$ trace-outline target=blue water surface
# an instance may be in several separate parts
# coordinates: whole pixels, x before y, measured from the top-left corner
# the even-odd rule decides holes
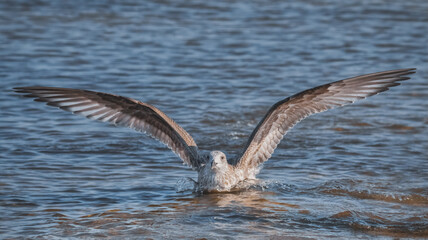
[[[160,239],[284,239],[362,239],[402,237],[428,237],[428,13],[428,2],[424,0],[392,1],[381,0],[345,1],[334,0],[318,1],[230,1],[171,1],[0,1],[0,213],[0,239],[34,238],[43,239],[67,238]],[[289,132],[258,176],[262,182],[253,188],[241,192],[203,195],[193,193],[188,179],[197,175],[166,147],[141,133],[92,121],[21,97],[11,88],[36,85],[87,89],[127,96],[155,105],[175,120],[194,137],[200,149],[225,151],[229,157],[241,150],[251,132],[271,105],[297,92],[325,83],[372,72],[411,67],[419,68],[412,79],[389,91],[349,106],[313,116],[300,123]]]

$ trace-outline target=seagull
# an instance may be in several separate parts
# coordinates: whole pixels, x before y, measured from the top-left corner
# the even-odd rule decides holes
[[[119,126],[125,126],[146,134],[163,143],[181,158],[183,162],[198,172],[197,191],[204,192],[227,192],[233,190],[243,182],[255,180],[260,168],[260,165],[269,159],[284,136],[294,125],[310,115],[338,107],[343,106],[387,90],[391,87],[400,85],[401,81],[410,79],[407,75],[415,73],[416,68],[408,68],[367,74],[330,83],[306,90],[286,98],[276,103],[270,108],[251,134],[240,155],[234,159],[227,159],[225,154],[220,151],[200,151],[192,136],[166,114],[154,106],[126,97],[107,93],[77,89],[35,86],[31,87],[18,87],[13,89],[19,93],[25,93],[25,97],[35,98],[34,101],[45,102],[49,105],[102,122],[107,122]]]

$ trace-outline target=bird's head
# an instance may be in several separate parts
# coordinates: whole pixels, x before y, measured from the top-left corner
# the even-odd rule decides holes
[[[214,151],[210,152],[210,160],[209,164],[210,164],[212,170],[216,172],[221,171],[223,171],[227,170],[228,166],[228,162],[227,161],[226,156],[223,152],[219,151]]]

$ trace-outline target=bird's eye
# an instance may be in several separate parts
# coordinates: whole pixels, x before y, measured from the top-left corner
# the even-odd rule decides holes
[[[221,156],[221,160],[224,160],[226,158],[223,156]]]

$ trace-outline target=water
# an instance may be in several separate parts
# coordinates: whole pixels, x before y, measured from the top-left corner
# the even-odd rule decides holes
[[[319,2],[310,0],[294,2],[278,1],[165,1],[97,1],[91,4],[84,1],[1,1],[0,6],[0,101],[1,113],[0,132],[0,238],[158,238],[242,238],[312,238],[321,239],[413,237],[428,237],[428,156],[427,152],[428,96],[428,1],[359,1],[345,2],[334,0]],[[366,73],[408,67],[419,68],[411,80],[387,92],[356,104],[310,117],[291,130],[258,176],[262,182],[248,190],[226,194],[193,194],[187,177],[196,178],[196,173],[184,166],[172,152],[148,137],[130,130],[93,122],[21,97],[11,91],[12,87],[37,85],[80,88],[108,92],[135,98],[153,104],[171,116],[193,136],[201,149],[225,151],[229,156],[239,151],[262,116],[273,103],[301,90],[331,81]]]

